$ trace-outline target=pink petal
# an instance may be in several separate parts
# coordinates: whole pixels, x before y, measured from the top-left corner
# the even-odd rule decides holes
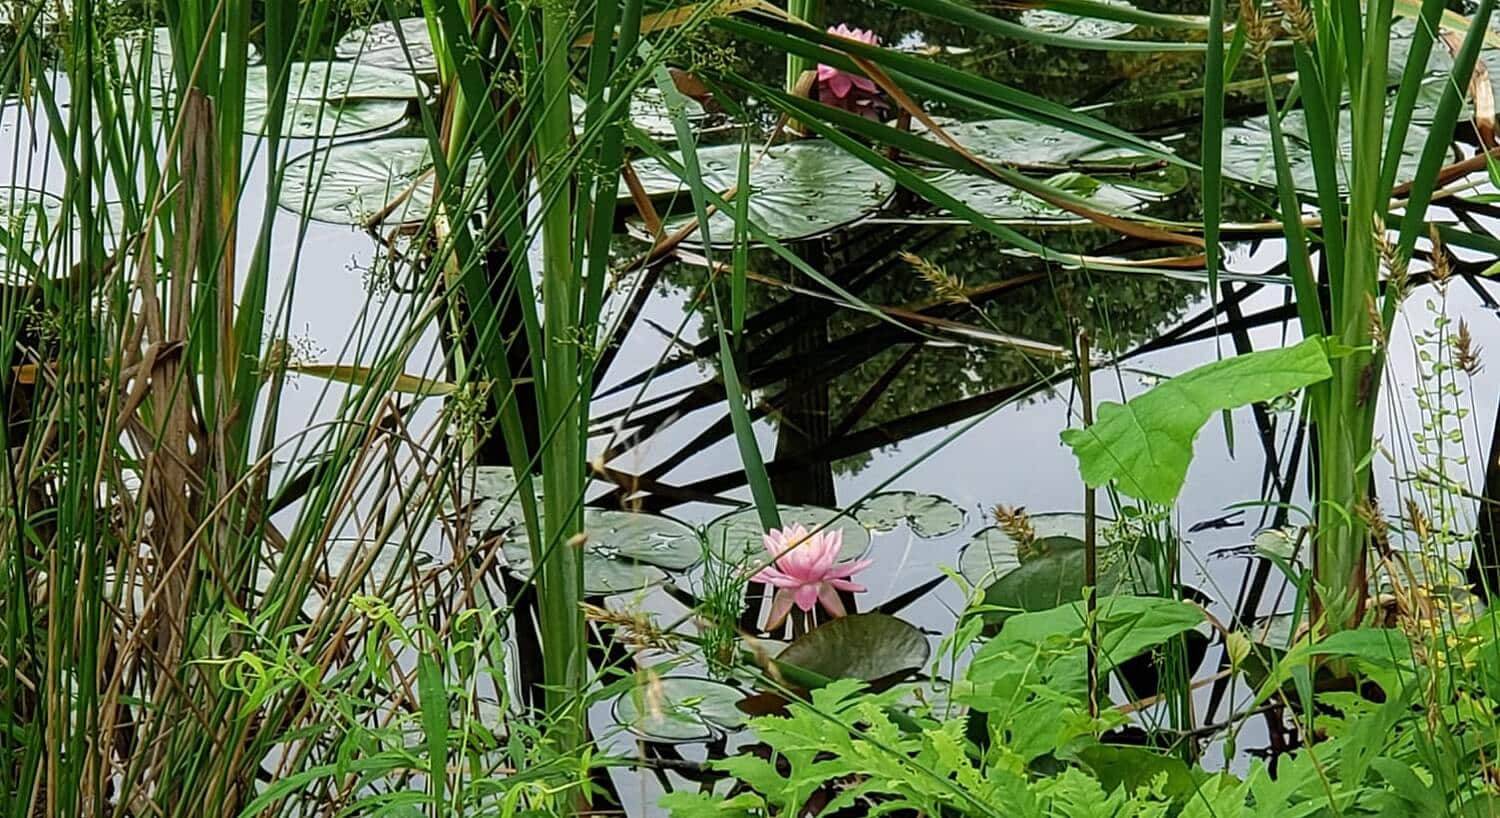
[[[854,583],[846,579],[832,579],[826,581],[826,584],[839,590],[854,592],[863,592],[867,590],[865,586]]]
[[[838,595],[837,591],[831,586],[826,584],[821,586],[818,597],[824,608],[834,617],[840,617],[845,616],[846,612],[841,600]]]
[[[846,97],[853,86],[853,78],[847,73],[839,70],[836,75],[830,78],[826,86],[832,91],[835,97],[840,98]]]
[[[867,568],[872,564],[872,560],[865,559],[849,562],[836,564],[823,574],[823,578],[827,579],[842,578],[848,577]]]
[[[814,607],[818,599],[820,584],[806,584],[799,587],[795,592],[795,601],[797,606],[804,611],[811,611]]]
[[[770,631],[776,629],[784,623],[790,612],[793,604],[793,595],[791,591],[779,590],[774,595],[765,630]]]
[[[774,587],[786,589],[795,588],[804,584],[804,581],[798,578],[785,575],[780,572],[767,576],[767,577],[761,581]]]
[[[854,86],[867,93],[874,94],[878,93],[879,89],[877,85],[874,81],[862,76],[854,75],[848,75]]]

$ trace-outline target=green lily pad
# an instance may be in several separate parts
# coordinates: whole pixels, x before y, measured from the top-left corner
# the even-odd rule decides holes
[[[1276,187],[1276,170],[1268,118],[1263,115],[1224,129],[1225,138],[1223,160],[1223,174],[1246,183],[1267,187]],[[1293,182],[1299,191],[1309,194],[1316,194],[1316,178],[1308,135],[1305,111],[1298,109],[1286,113],[1282,120],[1282,129],[1287,152],[1288,166]],[[1413,121],[1406,133],[1398,165],[1396,184],[1413,180],[1430,130],[1420,121]],[[1340,110],[1338,154],[1344,158],[1352,152],[1352,132],[1349,109]],[[1338,165],[1338,175],[1341,191],[1348,191],[1347,163],[1340,161]]]
[[[860,613],[837,618],[827,621],[793,641],[775,657],[776,661],[819,674],[830,679],[851,678],[871,682],[887,679],[918,670],[929,660],[931,647],[927,637],[916,627],[895,617],[880,613]]]
[[[61,198],[46,192],[18,187],[0,187],[0,229],[5,235],[0,238],[0,285],[18,286],[30,283],[35,278],[28,270],[28,264],[45,265],[45,260],[40,256],[47,246],[49,233],[62,221],[64,204]],[[13,252],[17,258],[8,258]]]
[[[959,551],[958,568],[960,574],[976,586],[983,587],[1021,564],[1019,543],[1002,528],[991,526],[976,532],[967,544]],[[1083,544],[1085,521],[1084,515],[1074,512],[1049,512],[1026,515],[1036,535],[1032,550],[1038,554],[1049,552],[1057,548],[1081,548]]]
[[[1053,126],[1017,119],[999,118],[957,123],[943,123],[944,131],[973,154],[993,164],[1016,167],[1031,173],[1049,172],[1053,173],[1080,172],[1109,184],[1165,195],[1177,192],[1187,185],[1188,178],[1185,170],[1155,157],[1112,145],[1095,138]]]
[[[401,19],[395,23],[384,21],[348,32],[335,46],[335,55],[340,59],[427,76],[438,74],[438,66],[425,17]]]
[[[1081,17],[1063,12],[1045,9],[1027,9],[1020,14],[1019,21],[1023,26],[1038,32],[1064,35],[1088,40],[1108,39],[1122,36],[1135,30],[1137,26],[1133,23],[1088,17]],[[1120,0],[1106,0],[1109,5],[1134,9],[1133,4]]]
[[[724,683],[706,678],[683,676],[668,676],[653,679],[629,690],[616,699],[613,708],[613,716],[616,722],[640,737],[657,742],[680,743],[710,740],[744,726],[747,717],[735,706],[744,697],[740,690]]]
[[[643,87],[637,90],[631,101],[629,112],[632,123],[639,129],[655,140],[670,140],[676,137],[674,120],[659,89],[652,87]],[[684,114],[690,122],[701,120],[708,115],[701,103],[691,98],[684,98],[685,107]]]
[[[1082,590],[1085,584],[1085,549],[1081,542],[1059,540],[1051,550],[1033,557],[1000,577],[985,590],[984,604],[995,609],[983,614],[986,623],[1000,624],[1016,613],[1048,610],[1083,598]],[[1099,595],[1151,595],[1158,591],[1152,567],[1145,560],[1122,554],[1116,549],[1100,549],[1096,568]]]
[[[426,95],[423,86],[412,75],[374,66],[335,62],[297,63],[289,65],[288,100],[284,116],[284,135],[293,138],[308,138],[358,134],[391,126],[405,118],[410,101]],[[266,67],[255,67],[247,73],[244,131],[253,134],[263,132],[269,107],[270,82]]]
[[[882,208],[896,187],[892,179],[836,146],[820,140],[805,140],[769,148],[762,157],[757,150],[751,156],[749,216],[751,221],[780,242],[810,238],[850,224]],[[737,184],[741,146],[733,144],[701,148],[697,153],[704,185],[722,195]],[[655,197],[670,197],[678,210],[691,211],[690,187],[664,165],[648,158],[634,166],[646,190]],[[733,213],[715,210],[707,222],[714,246],[732,244],[734,233]],[[664,228],[670,233],[693,218],[688,211],[667,220]],[[701,230],[688,241],[702,245]],[[680,161],[680,154],[674,154],[672,159]]]
[[[432,210],[434,183],[431,155],[428,140],[418,137],[376,139],[336,145],[306,153],[286,164],[280,206],[295,212],[304,212],[310,219],[340,224],[363,225],[389,209],[384,224],[421,224]],[[470,161],[470,179],[483,171],[482,158],[476,157]],[[388,204],[404,196],[398,204],[390,209]]]
[[[127,92],[135,91],[144,80],[151,103],[159,108],[169,106],[176,97],[175,56],[169,28],[159,27],[148,31],[142,30],[128,33],[115,40],[116,64]],[[261,53],[251,42],[247,47],[248,65],[258,65],[261,61]],[[145,67],[146,51],[149,47],[150,52],[148,73],[142,78],[141,72]],[[227,46],[227,36],[221,36],[221,56]],[[186,56],[189,61],[196,61],[198,55],[194,53]]]
[[[517,491],[517,482],[510,466],[478,466],[464,471],[458,491],[464,507],[468,509],[469,527],[477,534],[504,532],[524,525],[522,508]],[[537,502],[542,502],[540,480],[532,480],[532,486]],[[456,510],[451,497],[445,498],[445,509],[451,514]]]
[[[709,548],[729,561],[742,561],[748,564],[758,564],[768,557],[763,542],[764,531],[755,507],[747,507],[714,519],[706,527],[705,535]],[[831,509],[811,506],[778,505],[778,510],[783,526],[800,524],[810,532],[830,526],[843,532],[842,546],[838,556],[839,562],[857,559],[865,553],[871,542],[870,532],[857,520]]]
[[[950,534],[962,527],[967,519],[964,510],[952,501],[937,495],[907,491],[895,491],[875,495],[862,502],[853,512],[856,519],[867,528],[879,532],[891,531],[904,523],[920,538],[935,538]]]
[[[584,525],[587,536],[582,552],[585,592],[590,595],[608,595],[628,592],[651,586],[668,578],[668,572],[684,571],[696,564],[702,556],[701,540],[693,527],[668,517],[652,514],[588,508],[584,513]],[[530,575],[532,568],[530,542],[523,527],[511,529],[502,547],[510,571],[523,578]]]
[[[932,180],[935,187],[958,200],[984,217],[1001,223],[1034,224],[1041,222],[1080,223],[1086,221],[1083,217],[1062,209],[1015,187],[994,179],[953,170]],[[1083,199],[1094,209],[1102,211],[1131,211],[1157,198],[1085,175],[1070,172],[1053,176],[1047,181],[1065,192]]]

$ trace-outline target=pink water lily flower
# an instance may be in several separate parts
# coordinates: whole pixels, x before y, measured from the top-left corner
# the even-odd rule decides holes
[[[869,78],[820,63],[817,67],[817,99],[824,104],[860,114],[868,118],[877,119],[887,110],[888,106],[879,87]],[[874,46],[880,45],[880,39],[874,32],[848,27],[842,24],[827,29],[829,33],[839,37]]]
[[[842,545],[842,530],[828,529],[810,535],[802,525],[794,524],[782,529],[773,529],[764,535],[763,543],[773,560],[772,564],[760,570],[751,579],[776,587],[766,630],[776,629],[785,621],[794,604],[804,612],[810,612],[819,601],[829,613],[836,617],[846,614],[837,591],[863,592],[865,588],[848,580],[852,575],[870,566],[871,560],[837,563],[837,557]]]

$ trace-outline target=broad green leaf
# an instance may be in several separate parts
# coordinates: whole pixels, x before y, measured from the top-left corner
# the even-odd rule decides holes
[[[1101,669],[1108,670],[1153,647],[1196,628],[1204,622],[1203,610],[1190,603],[1161,597],[1106,594],[1098,598],[1097,609]],[[1081,658],[1087,613],[1085,603],[1078,601],[1050,609],[1020,614],[1009,618],[1000,633],[977,652],[967,677],[977,682],[1006,669],[1012,657],[1049,643],[1065,650],[1076,650]]]
[[[1174,502],[1184,482],[1198,431],[1215,413],[1266,400],[1328,379],[1331,372],[1321,339],[1311,338],[1291,347],[1249,353],[1211,363],[1168,380],[1123,404],[1104,402],[1097,409],[1097,420],[1091,427],[1065,430],[1061,436],[1077,456],[1082,477],[1091,488],[1113,482],[1125,494],[1165,505]]]
[[[1035,537],[1026,549],[1008,532],[997,526],[988,527],[975,533],[959,553],[958,570],[970,583],[983,587],[1019,566],[1029,554],[1045,554],[1057,549],[1081,548],[1083,544],[1085,516],[1076,512],[1051,512],[1026,515]]]

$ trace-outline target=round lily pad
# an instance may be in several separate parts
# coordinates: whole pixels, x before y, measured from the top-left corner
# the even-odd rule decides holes
[[[19,187],[0,187],[0,255],[0,285],[18,286],[30,283],[35,277],[31,270],[32,265],[46,265],[42,255],[47,246],[49,233],[62,221],[64,204],[61,198],[47,192]]]
[[[468,523],[473,532],[483,534],[507,531],[525,524],[513,469],[509,466],[478,466],[463,471],[458,490],[461,505],[467,510],[469,517]],[[540,479],[534,479],[532,485],[538,504],[541,500]],[[451,513],[455,510],[452,495],[445,497],[445,509]]]
[[[712,520],[707,526],[705,533],[708,548],[732,562],[741,561],[747,564],[759,564],[769,558],[763,543],[764,532],[757,511],[754,507],[747,507]],[[783,527],[799,523],[810,533],[830,526],[843,532],[842,546],[838,556],[839,562],[857,559],[865,553],[871,542],[870,532],[857,520],[832,509],[810,506],[778,505],[778,511]]]
[[[1019,21],[1023,26],[1039,32],[1063,35],[1092,40],[1120,37],[1136,29],[1136,24],[1122,21],[1077,16],[1063,12],[1045,9],[1028,9],[1021,13]],[[1123,0],[1105,0],[1109,5],[1134,9],[1133,5]]]
[[[941,174],[931,181],[933,185],[983,216],[996,222],[1021,224],[1054,223],[1082,223],[1084,218],[1047,202],[1013,186],[988,177],[956,171]],[[1064,192],[1083,199],[1091,208],[1102,211],[1130,211],[1152,201],[1155,197],[1086,175],[1071,172],[1057,175],[1046,181]]]
[[[659,89],[652,87],[644,87],[637,90],[631,101],[629,111],[631,120],[634,125],[653,139],[666,140],[676,138],[675,122]],[[684,115],[690,122],[703,119],[707,114],[701,103],[691,98],[684,98],[685,107]]]
[[[786,663],[831,679],[852,678],[870,682],[889,679],[920,669],[929,660],[931,647],[927,637],[916,627],[895,617],[880,613],[860,613],[837,618],[827,621],[793,641],[775,657],[778,663]]]
[[[375,66],[326,61],[290,63],[288,74],[288,100],[284,117],[284,135],[295,138],[329,137],[362,133],[388,127],[401,121],[406,115],[410,100],[421,98],[426,93],[420,82],[409,74]],[[266,67],[254,67],[247,74],[244,131],[253,134],[263,132],[269,107],[270,81]]]
[[[396,22],[384,21],[348,32],[335,46],[335,55],[341,60],[355,60],[363,64],[410,72],[421,75],[434,75],[439,72],[428,26],[424,17],[405,18]]]
[[[968,543],[960,550],[958,564],[959,573],[972,584],[982,587],[1020,565],[1019,546],[1015,539],[1002,528],[988,527],[975,533]],[[1056,548],[1082,548],[1085,523],[1084,515],[1074,512],[1049,512],[1026,515],[1035,535],[1032,551],[1039,554],[1048,552]]]
[[[1275,188],[1277,176],[1268,117],[1263,115],[1226,128],[1223,161],[1223,175],[1251,184]],[[1286,113],[1280,122],[1286,148],[1288,168],[1294,185],[1301,192],[1311,194],[1316,192],[1316,177],[1308,135],[1305,110],[1297,109]],[[1398,163],[1396,182],[1400,184],[1413,180],[1430,131],[1423,123],[1414,120],[1407,129]],[[1352,130],[1348,108],[1339,111],[1339,143],[1336,149],[1341,156],[1348,156],[1352,150]],[[1341,191],[1348,191],[1345,163],[1336,163]]]
[[[306,153],[286,165],[280,205],[294,212],[305,212],[310,219],[341,224],[364,225],[383,212],[385,224],[421,224],[432,210],[434,185],[432,157],[427,139],[418,137],[376,139],[331,146]],[[470,178],[482,172],[482,159],[475,157],[470,164]]]
[[[850,224],[880,209],[894,192],[894,180],[836,146],[820,140],[803,140],[769,148],[763,156],[754,149],[751,157],[749,214],[751,221],[780,242],[810,238]],[[737,185],[741,146],[731,144],[699,149],[697,153],[703,184],[721,195]],[[666,166],[652,160],[644,160],[634,167],[646,190],[655,197],[669,197],[680,210],[691,211],[690,187]],[[716,209],[707,222],[713,245],[731,245],[734,237],[733,213]],[[668,219],[665,228],[669,233],[685,224],[694,217],[686,212]],[[688,240],[701,246],[703,239],[700,229]]]
[[[687,524],[661,515],[589,508],[585,509],[584,526],[587,537],[582,550],[585,592],[590,595],[608,595],[638,590],[668,579],[668,572],[684,571],[697,563],[702,555],[701,541],[696,530]],[[502,548],[510,570],[520,576],[529,576],[532,569],[530,541],[523,527],[512,528]]]
[[[904,523],[910,526],[913,533],[922,538],[935,538],[950,534],[962,527],[967,519],[964,510],[952,501],[938,495],[906,491],[894,491],[875,495],[862,502],[853,512],[857,520],[866,527],[877,532],[891,531]]]
[[[632,733],[651,741],[679,743],[709,740],[740,728],[747,718],[736,706],[744,696],[737,688],[711,679],[685,676],[654,677],[616,698],[613,708],[614,720]]]

